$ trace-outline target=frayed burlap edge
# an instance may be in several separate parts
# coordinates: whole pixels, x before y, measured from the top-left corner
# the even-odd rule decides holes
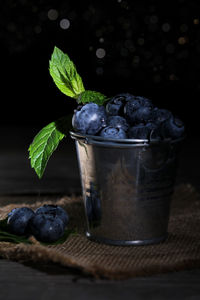
[[[100,278],[116,280],[122,280],[134,277],[146,276],[150,276],[172,272],[187,270],[195,269],[200,267],[200,260],[193,259],[185,261],[178,262],[174,264],[161,265],[159,270],[157,265],[152,265],[150,268],[141,270],[141,267],[130,272],[124,271],[118,271],[117,273],[100,266],[95,266],[85,267],[84,265],[80,265],[79,262],[70,257],[64,256],[53,249],[50,249],[40,245],[30,245],[20,244],[13,246],[13,244],[5,242],[5,249],[0,248],[0,254],[3,258],[22,263],[26,263],[28,262],[35,263],[39,262],[48,263],[53,263],[70,268],[74,268],[84,273],[84,274],[91,275],[98,279]]]

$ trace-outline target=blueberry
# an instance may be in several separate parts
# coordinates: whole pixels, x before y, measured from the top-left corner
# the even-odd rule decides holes
[[[122,130],[127,131],[129,127],[129,125],[126,120],[126,119],[120,116],[110,116],[109,118],[108,116],[107,125],[112,127],[124,129]]]
[[[8,218],[11,218],[9,217],[13,216],[14,213],[18,210],[19,210],[19,208],[15,208],[11,210],[8,214]]]
[[[121,128],[117,128],[109,126],[105,127],[100,133],[100,137],[101,136],[105,138],[120,139],[126,139],[127,137],[126,132]]]
[[[154,107],[152,114],[152,118],[153,122],[159,125],[168,119],[172,117],[172,113],[168,110],[164,109],[160,109],[156,107],[155,109]]]
[[[134,99],[134,96],[128,93],[122,93],[120,94],[119,94],[110,99],[106,106],[106,110],[109,115],[114,116],[119,115],[123,115],[124,106],[128,100]]]
[[[106,112],[104,106],[100,106],[94,103],[88,103],[83,106],[77,110],[75,110],[72,120],[72,125],[75,130],[81,133],[85,134],[94,135],[98,133],[102,128],[106,126],[106,121],[107,117]]]
[[[67,225],[69,221],[69,217],[67,213],[62,207],[55,205],[48,205],[46,204],[40,207],[35,210],[35,214],[48,214],[55,215],[60,218],[63,222],[65,226]]]
[[[134,139],[149,139],[151,133],[156,127],[157,126],[152,123],[148,123],[146,124],[139,124],[134,126],[129,129],[128,134],[129,138]]]
[[[13,232],[14,234],[23,235],[28,233],[29,225],[30,220],[35,216],[35,214],[32,209],[31,209],[27,207],[23,207],[21,208],[16,208],[11,211],[8,215],[8,218],[7,222],[12,233]]]
[[[183,136],[185,131],[185,127],[183,122],[178,118],[174,117],[171,117],[171,118],[165,121],[162,126],[162,133],[164,138],[170,138],[175,139]]]
[[[64,232],[65,226],[62,220],[56,215],[50,214],[46,214],[40,213],[42,214],[35,214],[35,216],[31,219],[30,224],[30,228],[31,232],[37,240],[41,241],[42,242],[54,242],[58,240],[59,238],[63,236]]]
[[[128,122],[133,125],[137,123],[145,122],[145,123],[149,122],[152,118],[152,113],[153,105],[151,101],[151,100],[148,99],[143,97],[133,97],[135,98],[129,101],[128,101],[124,107],[124,115]]]
[[[152,117],[152,108],[147,106],[143,106],[139,108],[131,113],[132,114],[126,115],[128,120],[130,124],[134,125],[135,124],[143,123],[147,123],[151,121]]]

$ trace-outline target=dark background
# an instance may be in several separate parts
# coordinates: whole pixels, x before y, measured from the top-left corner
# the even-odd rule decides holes
[[[75,64],[86,89],[99,91],[109,96],[122,92],[127,92],[148,97],[159,107],[168,109],[178,116],[185,122],[189,134],[197,134],[199,118],[200,70],[200,1],[188,1],[184,0],[170,1],[151,0],[147,1],[141,0],[80,1],[74,0],[56,1],[7,0],[0,3],[1,42],[1,113],[0,124],[40,127],[60,117],[73,111],[77,103],[63,94],[58,90],[49,74],[48,67],[49,61],[55,45],[68,54]],[[99,49],[104,49],[104,57],[98,58]]]

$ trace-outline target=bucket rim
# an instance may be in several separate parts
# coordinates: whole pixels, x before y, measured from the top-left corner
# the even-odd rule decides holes
[[[72,139],[78,140],[82,140],[86,143],[91,144],[96,144],[96,143],[104,145],[110,144],[110,143],[118,145],[147,145],[169,143],[171,144],[178,143],[184,140],[185,138],[185,136],[176,139],[168,138],[163,140],[153,139],[152,140],[146,139],[118,139],[106,138],[99,136],[89,135],[77,132],[71,131],[69,131],[70,134]]]

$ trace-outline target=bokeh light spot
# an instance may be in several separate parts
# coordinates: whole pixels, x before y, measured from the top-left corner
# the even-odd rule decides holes
[[[60,27],[65,30],[69,28],[70,26],[70,21],[69,20],[65,18],[66,19],[62,19],[60,22]]]
[[[158,22],[158,17],[156,15],[152,15],[150,18],[150,23],[155,24]]]
[[[59,15],[57,10],[55,9],[50,9],[47,14],[47,15],[49,19],[50,20],[54,21],[55,20],[58,18],[58,14]]]
[[[96,56],[100,59],[104,58],[106,54],[106,53],[105,49],[101,48],[98,48],[96,51]]]
[[[178,39],[178,43],[181,45],[185,45],[183,44],[187,43],[187,38],[185,37],[179,37]]]
[[[164,23],[162,26],[162,30],[165,32],[169,32],[170,28],[171,28],[169,23]]]

